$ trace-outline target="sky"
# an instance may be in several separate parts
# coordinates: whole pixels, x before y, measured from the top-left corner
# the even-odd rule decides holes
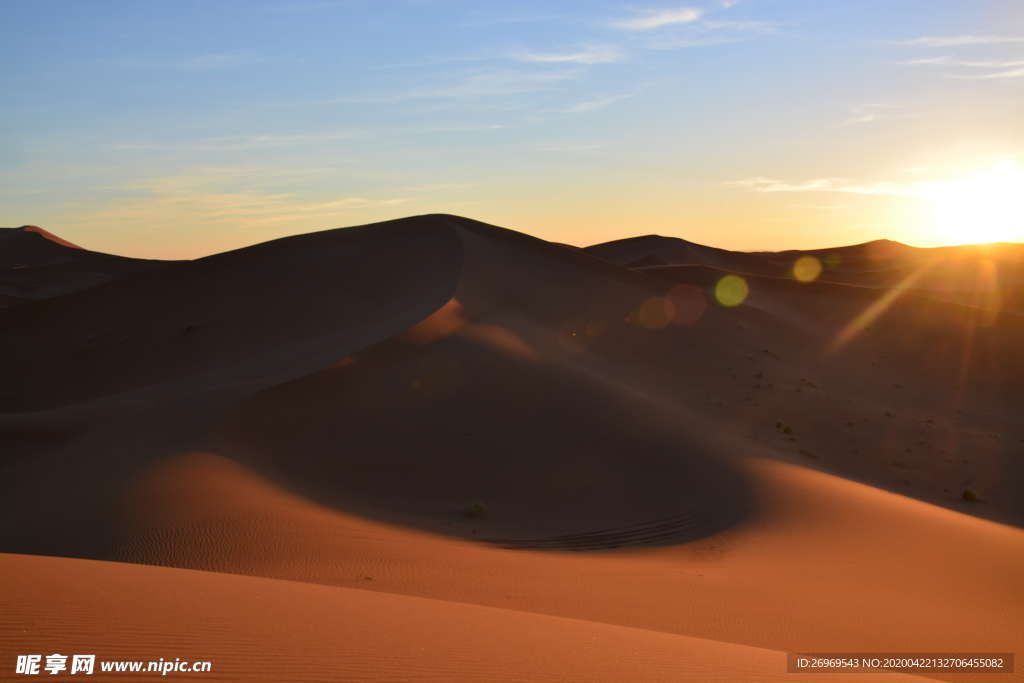
[[[89,249],[149,258],[193,258],[288,235],[426,213],[455,213],[579,247],[633,235],[661,234],[739,251],[816,248],[888,238],[920,246],[995,240],[1024,242],[1024,10],[1022,0],[709,0],[689,3],[441,0],[74,0],[6,0],[0,36],[0,226],[35,224]]]

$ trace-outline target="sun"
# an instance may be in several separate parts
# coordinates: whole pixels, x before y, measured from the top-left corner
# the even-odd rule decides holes
[[[1014,160],[1006,160],[974,173],[951,181],[930,183],[919,193],[928,201],[931,227],[938,241],[951,244],[1024,241],[1024,165]]]

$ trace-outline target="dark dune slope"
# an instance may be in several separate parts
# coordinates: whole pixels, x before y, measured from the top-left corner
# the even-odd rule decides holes
[[[86,250],[35,226],[23,226],[19,228],[0,228],[0,308],[30,301],[48,298],[88,288],[108,281],[158,269],[167,263],[163,261],[128,258]]]
[[[0,419],[14,447],[6,474],[31,484],[11,494],[2,532],[8,551],[123,559],[245,572],[257,558],[237,551],[237,527],[220,527],[226,555],[184,552],[215,532],[166,528],[162,511],[132,496],[135,480],[164,459],[189,449],[219,453],[303,496],[333,508],[428,530],[518,547],[593,548],[689,540],[735,524],[753,511],[752,494],[729,456],[679,408],[633,384],[633,350],[643,349],[650,332],[627,322],[632,311],[660,290],[651,280],[570,249],[466,219],[436,215],[288,238],[168,268],[123,285],[117,282],[4,313],[12,335],[3,342],[3,371],[13,378]],[[81,511],[71,522],[40,495],[45,490]],[[471,519],[463,514],[474,500],[484,503],[486,514]],[[41,335],[53,328],[84,331],[85,335]],[[727,312],[708,317],[709,326],[725,324]]]
[[[774,252],[736,252],[698,244],[675,238],[650,235],[613,241],[587,247],[585,251],[605,260],[639,270],[669,266],[704,266],[737,273],[793,279],[793,266],[801,257],[813,257],[823,267],[815,280],[884,289],[902,286],[941,300],[975,306],[994,306],[1014,313],[1024,313],[1024,244],[969,245],[934,248],[919,248],[884,239],[860,244],[833,248]]]

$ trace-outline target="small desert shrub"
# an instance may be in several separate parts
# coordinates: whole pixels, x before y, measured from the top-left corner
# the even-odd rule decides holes
[[[487,506],[483,503],[479,501],[475,501],[466,505],[463,509],[463,515],[468,518],[476,519],[485,516],[487,512]]]
[[[963,490],[962,496],[963,500],[969,502],[976,502],[979,500],[976,492],[969,488]]]

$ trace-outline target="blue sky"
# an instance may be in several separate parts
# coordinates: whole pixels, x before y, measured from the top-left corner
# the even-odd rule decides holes
[[[955,195],[995,167],[1013,188],[1024,153],[1024,2],[737,0],[683,3],[380,1],[351,0],[118,2],[8,1],[0,30],[1,76],[7,97],[0,118],[0,225],[36,224],[93,249],[151,257],[196,256],[290,234],[435,211],[458,213],[575,245],[654,232],[735,249],[814,247],[886,237],[918,244],[970,241],[973,227],[934,218],[937,209],[965,220],[972,189],[952,210],[934,197]],[[981,232],[1002,239],[1019,239],[1010,226]]]

